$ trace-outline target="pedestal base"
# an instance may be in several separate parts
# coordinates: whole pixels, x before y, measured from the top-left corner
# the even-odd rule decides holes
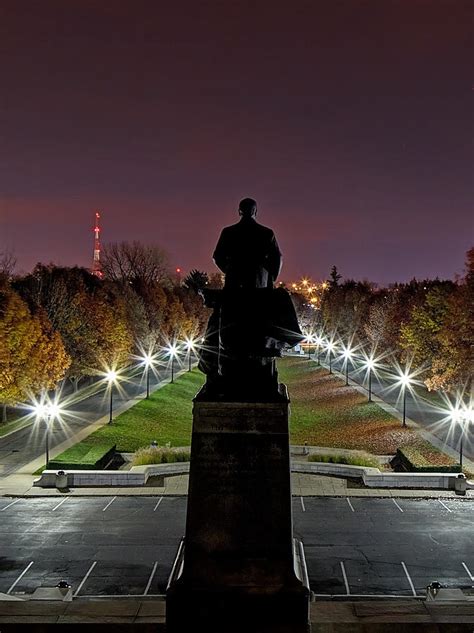
[[[309,629],[309,591],[301,542],[293,541],[288,426],[288,400],[285,387],[280,385],[281,401],[264,403],[208,402],[196,397],[194,405],[186,536],[177,555],[167,592],[167,626],[171,632],[184,631],[191,626],[211,633],[238,632],[307,633]]]

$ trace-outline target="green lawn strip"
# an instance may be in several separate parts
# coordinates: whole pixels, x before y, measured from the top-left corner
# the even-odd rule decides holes
[[[29,426],[32,422],[32,417],[22,418],[10,421],[10,422],[0,424],[0,437],[4,436],[9,433],[20,429],[26,426]]]
[[[108,446],[115,443],[118,452],[134,452],[140,448],[149,446],[153,440],[162,446],[168,443],[172,446],[190,446],[192,422],[192,400],[204,382],[204,376],[199,370],[195,369],[191,372],[187,372],[178,377],[173,384],[169,383],[151,394],[149,399],[144,399],[114,419],[113,423],[105,425],[66,451],[70,463],[72,455],[76,454],[75,461],[79,461],[95,446]],[[64,453],[54,460],[63,459]]]
[[[430,463],[442,465],[451,465],[456,462],[421,438],[414,429],[402,427],[400,421],[393,417],[376,404],[367,402],[367,397],[352,387],[346,387],[343,380],[335,375],[330,375],[326,368],[320,368],[306,358],[286,357],[278,362],[279,379],[287,384],[291,401],[290,436],[292,444],[303,444],[361,450],[374,454],[395,454],[397,448],[404,446],[412,446],[429,459]]]

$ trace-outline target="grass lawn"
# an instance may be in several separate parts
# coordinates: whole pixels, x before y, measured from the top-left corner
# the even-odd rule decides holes
[[[420,438],[414,430],[402,428],[401,423],[374,403],[368,403],[365,396],[352,387],[346,387],[342,379],[329,374],[327,369],[320,368],[303,357],[287,357],[278,362],[279,377],[281,381],[287,384],[291,401],[290,438],[292,444],[302,444],[306,441],[308,445],[334,447],[363,450],[375,454],[394,454],[397,448],[404,446],[414,446],[433,463],[439,465],[450,465],[454,463],[452,459],[437,450],[430,444]]]
[[[0,437],[4,436],[12,431],[17,430],[26,426],[29,426],[32,422],[31,417],[23,416],[23,417],[4,423],[0,423]]]
[[[142,447],[149,446],[154,439],[161,446],[169,442],[173,446],[183,446],[190,445],[192,421],[192,400],[204,382],[204,376],[199,370],[195,369],[191,372],[182,374],[173,384],[168,384],[151,394],[148,400],[144,399],[127,411],[116,417],[111,425],[106,425],[89,436],[83,441],[89,448],[95,444],[108,443],[116,444],[118,452],[133,452]]]
[[[278,361],[279,378],[288,386],[291,401],[290,440],[292,444],[302,444],[306,441],[310,445],[363,450],[373,454],[394,454],[397,448],[404,446],[416,447],[431,463],[439,465],[450,465],[455,462],[423,440],[412,429],[403,429],[400,422],[381,409],[376,403],[367,403],[367,398],[352,387],[346,387],[341,379],[302,357],[287,357]],[[192,400],[204,382],[204,376],[196,368],[192,372],[183,374],[172,384],[168,384],[151,394],[150,400],[143,400],[127,411],[116,417],[112,425],[106,425],[85,439],[83,443],[89,449],[98,444],[116,444],[118,452],[135,452],[138,448],[147,447],[155,439],[161,447],[169,442],[171,446],[190,446],[192,421]],[[74,449],[78,455],[82,448],[77,444]]]

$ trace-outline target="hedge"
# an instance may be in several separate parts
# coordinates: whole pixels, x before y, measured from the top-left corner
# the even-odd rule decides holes
[[[414,447],[406,446],[408,447],[398,448],[396,454],[392,460],[391,464],[395,470],[402,470],[410,472],[436,472],[455,473],[460,472],[460,468],[459,464],[447,465],[434,465],[428,461],[422,453]]]
[[[113,458],[116,451],[116,444],[104,443],[105,444],[88,445],[85,443],[80,443],[67,450],[48,463],[48,469],[57,470],[57,469],[86,470],[97,470],[104,469]]]

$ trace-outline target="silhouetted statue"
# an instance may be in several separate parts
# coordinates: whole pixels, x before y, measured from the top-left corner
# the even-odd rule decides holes
[[[290,296],[285,290],[272,288],[281,268],[281,255],[273,230],[256,223],[257,205],[254,199],[246,198],[239,203],[240,222],[223,229],[214,253],[214,261],[225,275],[224,290],[202,290],[206,305],[214,309],[209,321],[199,366],[207,375],[207,383],[200,397],[238,401],[270,401],[279,399],[278,382],[274,359],[281,355],[281,349],[286,345],[294,345],[303,339]]]
[[[213,256],[215,263],[225,275],[225,289],[241,289],[272,288],[281,268],[281,254],[274,234],[272,230],[256,222],[257,208],[256,201],[250,198],[241,200],[239,207],[240,221],[236,224],[223,229]]]

